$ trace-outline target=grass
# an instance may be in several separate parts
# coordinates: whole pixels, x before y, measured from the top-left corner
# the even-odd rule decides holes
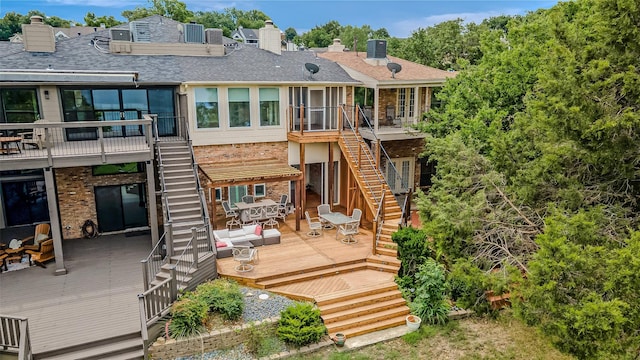
[[[561,353],[551,345],[550,341],[539,333],[534,328],[528,327],[513,317],[509,311],[503,311],[497,319],[483,318],[470,318],[450,322],[442,326],[422,326],[418,331],[407,334],[400,338],[354,350],[340,350],[336,348],[324,349],[317,352],[291,358],[298,360],[332,360],[427,359],[431,358],[449,360],[455,359],[468,360],[502,359],[507,360],[541,359],[548,360],[566,360],[575,359],[568,355]]]

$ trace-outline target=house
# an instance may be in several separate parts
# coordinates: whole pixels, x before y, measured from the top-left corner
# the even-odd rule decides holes
[[[259,33],[258,29],[246,29],[240,26],[230,34],[232,39],[245,44],[258,47],[259,45]]]
[[[224,214],[219,202],[227,200],[234,204],[247,194],[276,200],[287,193],[295,213],[297,231],[310,195],[321,202],[344,207],[349,214],[356,208],[363,210],[363,219],[372,229],[373,254],[395,256],[390,238],[404,214],[380,169],[379,142],[398,143],[398,150],[390,153],[405,156],[408,125],[419,121],[418,113],[428,109],[433,88],[444,81],[436,71],[429,81],[421,68],[393,58],[406,69],[390,80],[341,60],[310,51],[282,51],[280,31],[269,20],[257,33],[258,43],[254,47],[241,42],[232,47],[220,29],[206,29],[200,24],[183,24],[158,15],[56,42],[54,31],[35,15],[23,28],[23,43],[0,42],[0,130],[4,140],[0,153],[0,229],[50,222],[54,242],[56,274],[66,274],[64,242],[89,235],[95,230],[102,233],[150,230],[149,259],[178,256],[188,264],[175,271],[183,272],[156,277],[163,269],[145,267],[145,293],[159,289],[174,278],[187,290],[202,280],[216,275],[215,248],[211,249],[211,232],[216,217]],[[389,104],[397,102],[391,123],[399,119],[401,127],[382,123],[379,115],[366,114],[367,106],[379,110],[388,97]],[[171,303],[166,291],[152,296]],[[372,130],[361,124],[373,121]],[[148,286],[156,279],[162,279],[157,286]],[[387,67],[368,64],[374,69]]]
[[[338,63],[355,79],[363,84],[355,89],[354,103],[361,105],[364,111],[358,116],[363,125],[360,131],[363,137],[375,147],[379,141],[389,158],[382,153],[382,166],[389,185],[394,193],[403,193],[411,189],[423,188],[430,185],[430,177],[433,172],[432,164],[421,158],[420,154],[424,148],[424,136],[412,127],[422,120],[422,114],[437,104],[436,93],[448,78],[454,77],[456,73],[437,69],[388,55],[385,40],[369,40],[366,53],[354,51],[346,51],[338,38],[325,52],[319,52],[318,56]]]

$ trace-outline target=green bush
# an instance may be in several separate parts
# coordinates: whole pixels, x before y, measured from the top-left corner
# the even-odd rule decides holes
[[[169,327],[170,335],[175,338],[180,337],[186,337],[200,332],[204,327],[208,314],[208,307],[206,302],[191,293],[186,293],[183,297],[172,305],[171,310],[172,318]]]
[[[392,234],[392,239],[397,245],[398,256],[401,261],[401,265],[396,282],[404,296],[409,302],[413,299],[416,287],[415,280],[415,275],[421,265],[428,258],[436,256],[428,242],[426,233],[419,229],[411,227],[405,227]]]
[[[277,336],[284,342],[300,347],[311,343],[318,342],[326,332],[326,328],[322,322],[320,315],[320,310],[310,303],[297,302],[291,305],[281,312],[281,315],[276,332]]]
[[[197,287],[195,292],[197,297],[201,298],[207,305],[210,312],[217,312],[221,314],[225,320],[236,320],[241,317],[244,309],[244,302],[242,293],[237,283],[233,281],[224,279],[219,279],[202,284]]]
[[[448,314],[450,307],[445,297],[446,291],[445,271],[443,266],[437,263],[432,259],[427,259],[419,268],[416,278],[416,284],[417,286],[414,299],[410,304],[410,308],[414,314],[422,318],[424,322],[435,324],[444,324],[448,319]]]

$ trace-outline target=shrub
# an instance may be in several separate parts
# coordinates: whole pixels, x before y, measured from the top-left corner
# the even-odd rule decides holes
[[[178,337],[186,337],[198,333],[204,329],[204,325],[208,314],[208,307],[206,302],[191,293],[186,293],[182,298],[174,303],[171,308],[172,319],[169,326],[170,335],[175,338]]]
[[[230,280],[223,279],[220,279],[201,284],[196,289],[195,294],[207,304],[209,311],[220,313],[225,320],[236,320],[241,317],[244,309],[244,302],[242,293],[237,283]]]
[[[425,322],[435,324],[444,324],[448,319],[449,305],[445,298],[446,290],[445,272],[444,267],[432,259],[427,259],[419,268],[416,278],[416,284],[417,286],[414,299],[409,305],[414,314],[422,318]]]
[[[405,227],[392,234],[392,239],[397,245],[398,256],[401,260],[401,267],[399,271],[399,276],[395,279],[404,297],[409,301],[413,299],[416,287],[415,280],[415,275],[419,267],[427,258],[436,256],[429,245],[425,231],[411,227]]]
[[[291,305],[281,312],[281,315],[276,332],[277,336],[284,342],[300,347],[311,343],[318,342],[326,332],[326,328],[322,322],[319,309],[309,303],[298,302]]]

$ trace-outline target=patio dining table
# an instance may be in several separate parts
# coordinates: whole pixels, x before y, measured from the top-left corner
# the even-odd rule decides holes
[[[348,216],[339,212],[330,212],[332,213],[328,213],[319,215],[320,218],[329,222],[335,226],[341,225],[354,220],[351,216]]]
[[[249,209],[257,207],[265,207],[269,205],[277,205],[277,203],[270,199],[265,199],[258,202],[250,203],[241,202],[237,202],[233,205],[240,211],[240,218],[242,222],[249,222]],[[263,219],[267,219],[265,216],[263,211]]]

